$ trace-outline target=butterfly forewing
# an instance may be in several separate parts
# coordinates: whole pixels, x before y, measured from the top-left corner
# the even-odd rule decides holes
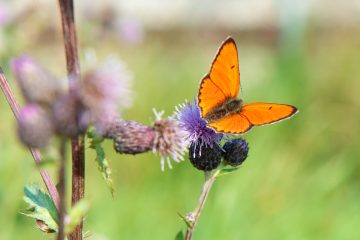
[[[257,102],[255,103],[246,104],[241,108],[241,113],[254,125],[263,125],[273,123],[290,117],[297,112],[297,108],[293,106],[284,104],[267,103]]]
[[[205,117],[207,113],[215,107],[222,103],[224,103],[227,99],[237,97],[240,85],[240,80],[238,58],[236,44],[232,38],[228,38],[228,39],[224,41],[219,50],[212,64],[210,72],[203,78],[201,82],[200,87],[198,98],[199,102],[199,106],[201,109],[202,116]]]

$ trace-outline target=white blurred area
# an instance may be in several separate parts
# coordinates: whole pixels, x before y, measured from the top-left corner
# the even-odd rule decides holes
[[[131,0],[127,1],[109,0],[98,1],[74,0],[78,21],[86,21],[88,18],[93,19],[106,17],[111,18],[115,21],[120,21],[117,19],[135,19],[148,30],[158,30],[195,28],[216,29],[220,28],[233,29],[253,29],[278,27],[284,21],[291,21],[292,18],[299,19],[307,19],[317,27],[326,28],[343,27],[360,28],[360,0],[354,0],[239,0],[154,0],[150,1],[146,0]],[[40,0],[0,0],[0,24],[5,23],[16,15],[25,13],[30,9],[47,18],[52,19],[56,22],[58,17],[58,1]]]

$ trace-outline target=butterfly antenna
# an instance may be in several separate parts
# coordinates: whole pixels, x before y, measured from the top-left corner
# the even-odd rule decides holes
[[[241,85],[240,88],[241,97],[244,98],[243,87]]]

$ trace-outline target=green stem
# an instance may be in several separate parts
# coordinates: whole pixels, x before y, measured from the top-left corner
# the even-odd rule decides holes
[[[60,206],[59,216],[58,229],[58,233],[57,240],[64,240],[65,238],[65,224],[64,220],[66,215],[66,140],[62,138],[60,141],[60,156],[59,177],[59,185],[58,185],[60,197],[60,202],[59,206]]]
[[[198,200],[198,203],[195,209],[190,213],[186,216],[191,224],[187,227],[187,231],[185,236],[185,240],[191,240],[193,232],[197,224],[200,215],[203,209],[208,195],[211,189],[216,178],[220,171],[216,170],[215,172],[205,172],[205,179],[204,183],[202,187],[201,193]]]

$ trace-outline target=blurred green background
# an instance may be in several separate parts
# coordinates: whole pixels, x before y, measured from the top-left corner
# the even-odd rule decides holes
[[[238,46],[242,86],[241,96],[246,102],[263,101],[286,103],[297,106],[300,112],[290,120],[269,126],[256,128],[243,136],[250,144],[249,157],[240,170],[217,181],[210,194],[193,239],[328,239],[351,240],[360,239],[360,161],[360,101],[359,97],[360,87],[360,5],[354,1],[338,1],[330,5],[326,0],[304,1],[189,1],[137,1],[124,2],[108,1],[96,3],[81,1],[75,2],[80,55],[83,60],[88,49],[93,49],[100,60],[109,55],[120,56],[134,76],[133,84],[134,102],[131,108],[122,111],[122,117],[149,124],[155,119],[151,108],[164,109],[166,115],[171,115],[175,106],[187,99],[191,101],[197,94],[199,81],[208,71],[212,60],[221,42],[229,35],[233,36]],[[136,156],[117,155],[113,150],[111,142],[106,142],[107,153],[111,161],[116,191],[113,199],[97,169],[92,151],[86,150],[86,196],[93,204],[84,222],[89,239],[173,239],[178,231],[186,228],[176,212],[187,213],[195,207],[204,175],[192,167],[188,160],[174,166],[173,170],[160,171],[159,158],[150,153]],[[65,62],[57,1],[4,1],[0,2],[0,63],[18,97],[22,100],[9,68],[10,59],[23,53],[29,53],[60,78],[65,79]],[[25,206],[22,200],[24,184],[42,181],[30,155],[17,139],[14,117],[4,97],[0,97],[0,239],[46,239],[50,237],[36,229],[34,220],[18,214]],[[48,169],[54,174],[54,166]]]

